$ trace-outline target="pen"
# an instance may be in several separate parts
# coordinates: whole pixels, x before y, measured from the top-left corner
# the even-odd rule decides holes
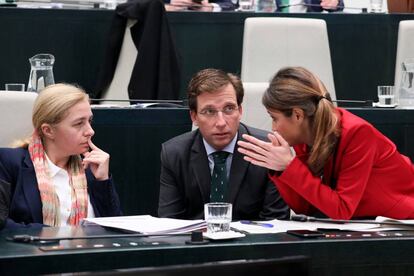
[[[274,226],[270,223],[266,223],[258,222],[247,220],[241,220],[240,223],[245,224],[251,225],[255,225],[264,227],[268,228],[272,228]]]

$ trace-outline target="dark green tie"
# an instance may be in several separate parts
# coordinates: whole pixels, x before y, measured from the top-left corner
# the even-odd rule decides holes
[[[222,151],[218,151],[213,153],[212,154],[214,162],[214,166],[212,176],[210,198],[210,202],[224,202],[227,186],[227,175],[226,160],[229,154],[230,153]]]

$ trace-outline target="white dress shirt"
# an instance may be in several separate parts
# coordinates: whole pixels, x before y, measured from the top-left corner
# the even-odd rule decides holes
[[[47,160],[49,168],[50,177],[52,181],[57,195],[59,200],[60,210],[60,226],[68,226],[68,219],[71,213],[72,201],[71,195],[72,191],[71,187],[69,183],[69,175],[67,171],[55,165],[46,155]],[[92,206],[90,202],[89,193],[88,196],[88,205],[87,210],[88,208],[87,216],[88,218],[95,217],[94,211]]]

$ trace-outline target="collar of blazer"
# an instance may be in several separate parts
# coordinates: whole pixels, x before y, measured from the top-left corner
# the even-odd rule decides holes
[[[211,174],[208,163],[208,159],[205,147],[204,146],[201,133],[197,130],[193,144],[191,148],[190,167],[200,189],[203,200],[203,202],[209,202],[210,189],[211,183]],[[237,143],[233,153],[229,179],[228,200],[230,203],[234,203],[238,192],[247,172],[249,165],[249,163],[243,159],[243,155],[237,151]],[[243,134],[250,134],[249,130],[244,124],[240,124],[238,132],[238,140],[240,140]]]
[[[31,160],[29,152],[25,150],[25,155],[23,161],[24,166],[22,166],[21,173],[21,188],[22,188],[25,200],[30,211],[34,222],[43,222],[42,205],[35,172],[33,164]]]

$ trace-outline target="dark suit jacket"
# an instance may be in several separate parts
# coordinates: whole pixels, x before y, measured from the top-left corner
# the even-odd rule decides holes
[[[211,175],[206,152],[199,129],[176,137],[162,144],[161,160],[160,193],[158,215],[162,217],[167,217],[185,219],[203,219],[204,204],[209,202]],[[233,220],[248,219],[271,219],[276,218],[285,219],[289,217],[289,210],[274,185],[269,182],[267,169],[256,166],[244,160],[242,155],[237,150],[237,144],[234,150],[229,180],[229,202],[233,204]],[[238,135],[238,140],[246,133],[265,140],[266,132],[240,124]]]
[[[310,6],[306,8],[308,12],[320,12],[324,10],[320,7],[316,7]],[[320,5],[321,1],[322,0],[304,0],[304,4]],[[344,5],[343,0],[339,0],[338,7],[338,9],[334,10],[326,10],[329,11],[339,11],[343,10]],[[276,3],[278,7],[281,5],[281,0],[276,0]]]
[[[6,228],[14,228],[21,227],[25,225],[30,226],[40,225],[43,223],[41,198],[33,165],[28,150],[23,148],[2,148],[0,151],[0,179],[11,184],[11,192],[12,198],[10,208],[9,217],[6,224]],[[116,216],[121,214],[119,200],[112,180],[100,181],[96,180],[90,170],[86,170],[88,188],[88,192],[93,209],[96,217],[109,216]]]
[[[137,23],[130,28],[132,39],[138,51],[138,53],[131,76],[128,88],[129,99],[179,99],[180,72],[179,57],[170,30],[168,21],[163,2],[159,0],[132,0],[125,3],[118,5],[115,11],[109,35],[104,64],[101,68],[93,96],[96,98],[101,98],[103,92],[110,84],[114,75],[122,45],[125,30],[128,19],[136,19]]]

